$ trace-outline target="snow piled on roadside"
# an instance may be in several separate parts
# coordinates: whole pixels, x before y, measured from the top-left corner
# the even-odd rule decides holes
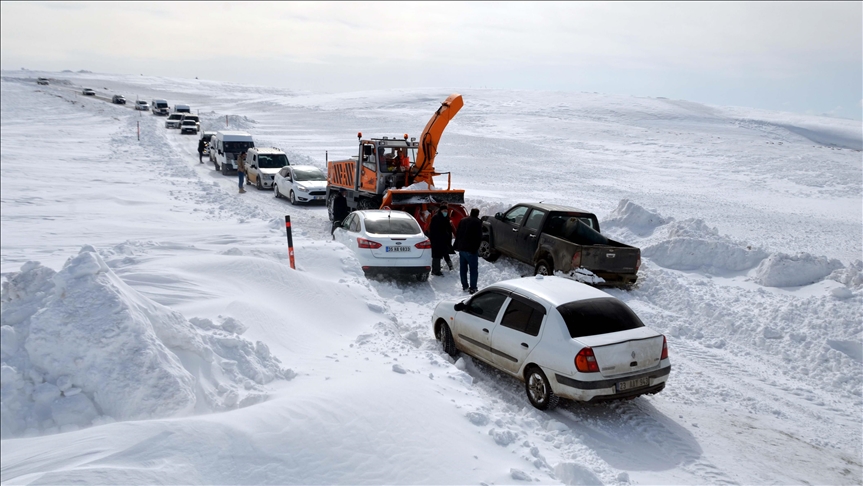
[[[91,246],[85,246],[76,257],[70,258],[59,273],[30,261],[3,283],[0,312],[2,417],[0,432],[3,438],[70,430],[111,421],[163,417],[230,409],[260,402],[268,396],[262,386],[278,378],[291,379],[294,375],[291,370],[283,370],[263,342],[252,343],[240,336],[246,326],[230,317],[217,324],[208,319],[189,319],[139,294],[115,275]]]
[[[844,268],[841,262],[835,259],[829,259],[825,257],[817,257],[804,252],[793,255],[778,253],[772,254],[761,262],[755,270],[754,280],[762,285],[770,287],[791,287],[811,284],[822,280],[836,270]]]

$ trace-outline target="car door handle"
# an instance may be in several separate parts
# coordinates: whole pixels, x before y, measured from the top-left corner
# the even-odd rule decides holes
[[[527,236],[530,238],[534,238],[534,239],[538,236],[535,234],[531,234]]]
[[[483,328],[482,331],[486,333],[489,333],[489,330],[487,328]]]
[[[512,232],[517,232],[518,230],[518,228],[512,228]]]
[[[528,344],[524,343],[521,343],[521,346],[525,348],[529,348]]]

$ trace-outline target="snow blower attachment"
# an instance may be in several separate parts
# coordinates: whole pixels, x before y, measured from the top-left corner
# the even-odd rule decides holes
[[[357,156],[345,160],[327,161],[328,172],[327,203],[331,221],[333,202],[340,189],[346,189],[349,209],[396,209],[408,212],[415,217],[425,232],[437,206],[445,203],[449,205],[450,217],[455,227],[467,213],[464,207],[464,190],[451,188],[451,172],[435,172],[434,163],[440,138],[448,123],[463,106],[462,95],[452,94],[441,105],[426,125],[418,141],[404,133],[403,138],[387,137],[363,140],[362,133],[358,134],[359,150]],[[447,175],[447,186],[445,190],[434,185],[434,177]]]

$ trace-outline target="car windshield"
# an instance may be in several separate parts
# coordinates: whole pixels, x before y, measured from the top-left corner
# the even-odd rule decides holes
[[[193,120],[183,120],[183,125],[195,126],[196,124],[197,123]]]
[[[294,169],[294,180],[299,182],[306,181],[326,181],[327,179],[325,174],[319,169],[315,168],[316,169]]]
[[[155,105],[158,108],[167,108],[168,105],[167,102],[156,102]],[[143,102],[141,103],[145,103],[147,102]]]
[[[376,217],[364,219],[367,234],[392,235],[417,235],[423,233],[415,220],[402,217]]]
[[[227,141],[223,143],[225,152],[240,153],[244,151],[254,147],[254,143],[250,141]]]
[[[285,154],[258,154],[258,163],[260,168],[280,168],[288,165],[288,160]]]
[[[557,307],[558,311],[562,316],[572,338],[610,333],[644,327],[644,325],[635,313],[627,306],[619,300],[612,298],[595,298],[568,303]]]
[[[171,114],[168,119],[171,120],[178,120],[182,118],[182,115],[178,114]]]

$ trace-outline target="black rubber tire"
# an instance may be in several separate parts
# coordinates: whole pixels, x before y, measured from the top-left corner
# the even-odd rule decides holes
[[[425,282],[428,281],[429,277],[429,272],[423,272],[425,273],[417,274],[416,277],[417,281],[421,282]]]
[[[261,176],[259,173],[256,177],[256,181],[255,183],[256,189],[260,190],[264,190],[264,188],[261,181]]]
[[[280,199],[281,197],[280,190],[279,192],[278,186],[274,181],[273,188],[274,192],[274,196],[276,199]]]
[[[227,164],[222,164],[220,165],[221,169],[221,174],[227,176],[228,174],[227,170],[226,168]]]
[[[291,190],[288,197],[291,204],[292,205],[297,205],[298,203],[298,201],[297,201],[293,190]]]
[[[478,255],[485,260],[490,262],[494,262],[500,257],[500,253],[494,250],[487,236],[482,238],[480,246],[478,250]]]
[[[445,322],[441,322],[439,326],[438,335],[435,337],[442,343],[443,351],[453,358],[457,357],[458,351],[455,345],[450,328],[448,326]]]
[[[335,197],[337,197],[337,191],[330,191],[326,202],[328,213],[329,221],[334,221],[333,206]]]
[[[540,410],[552,410],[559,404],[559,398],[553,391],[543,371],[538,366],[530,366],[525,372],[525,388],[528,399],[534,407]]]
[[[535,263],[534,275],[554,275],[554,268],[552,264],[546,259],[541,259]]]

